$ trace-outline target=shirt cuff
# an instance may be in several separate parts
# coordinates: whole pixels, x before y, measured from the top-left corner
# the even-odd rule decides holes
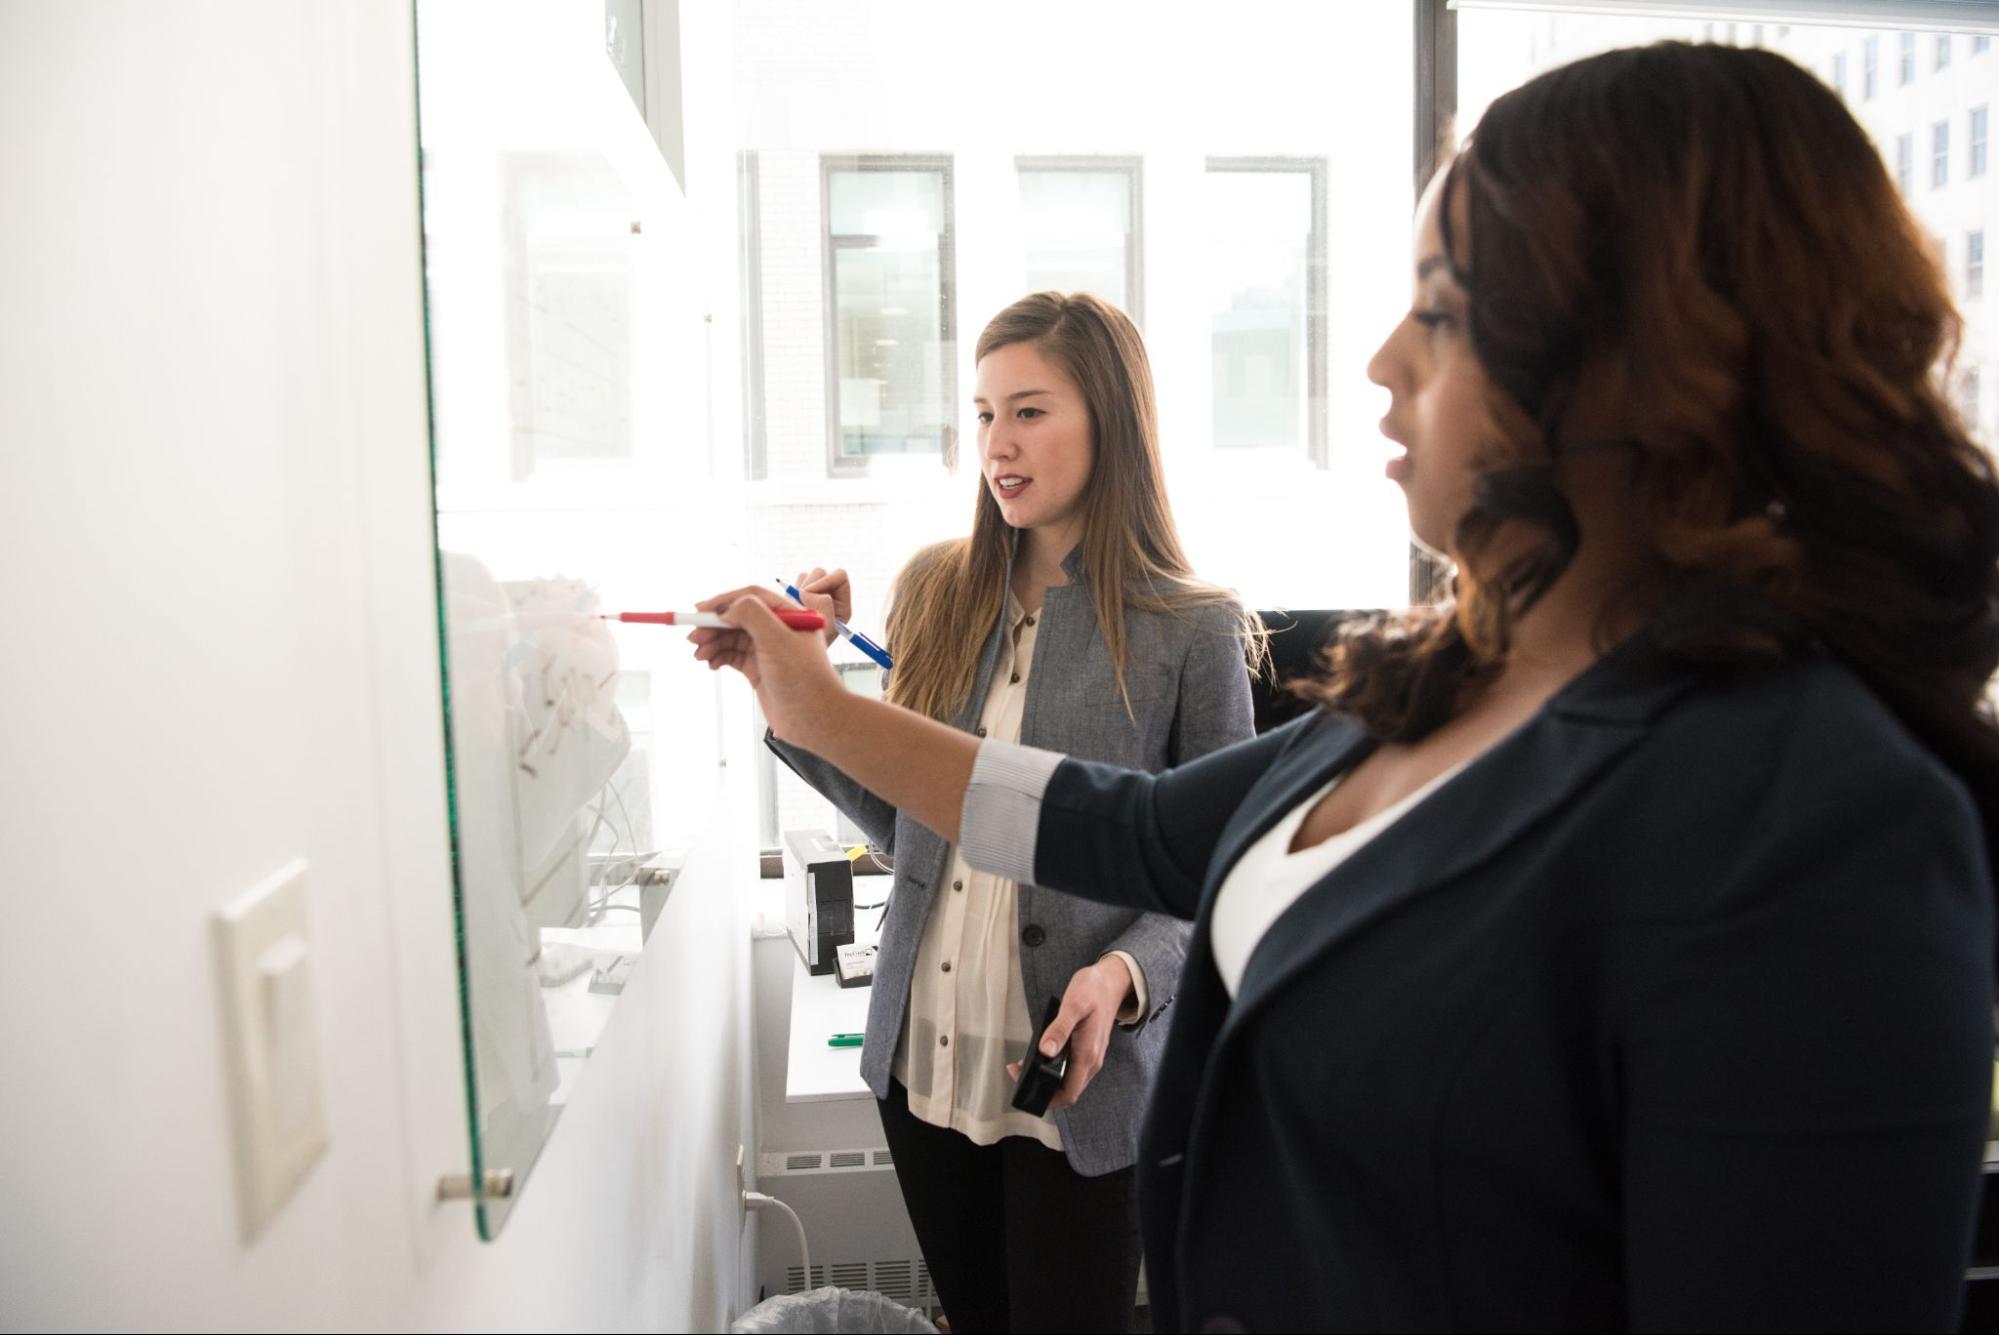
[[[1041,800],[1054,772],[1066,757],[1059,753],[989,740],[981,742],[961,808],[959,849],[969,866],[1025,884],[1033,884]]]
[[[1135,1025],[1148,1013],[1148,996],[1145,975],[1136,958],[1129,952],[1122,950],[1111,950],[1103,958],[1115,957],[1124,963],[1131,977],[1133,986],[1132,996],[1120,1009],[1116,1017],[1117,1023],[1127,1027]]]

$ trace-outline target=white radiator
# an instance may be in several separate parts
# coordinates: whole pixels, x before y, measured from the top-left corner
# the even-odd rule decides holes
[[[766,1296],[800,1292],[830,1284],[846,1289],[875,1291],[912,1307],[931,1308],[938,1302],[895,1179],[890,1152],[884,1148],[829,1151],[798,1151],[759,1155],[757,1188],[796,1209],[807,1232],[813,1263],[809,1284],[803,1272],[793,1228],[780,1212],[766,1211],[759,1218],[759,1281]]]
[[[813,1259],[811,1282],[803,1273],[794,1230],[780,1212],[766,1211],[759,1219],[759,1279],[764,1296],[802,1292],[827,1285],[854,1290],[873,1290],[914,1308],[936,1309],[938,1300],[895,1179],[892,1156],[886,1148],[829,1151],[797,1151],[758,1155],[758,1189],[783,1201],[797,1211],[806,1229]],[[1149,1301],[1143,1269],[1138,1279],[1137,1304],[1143,1310]]]

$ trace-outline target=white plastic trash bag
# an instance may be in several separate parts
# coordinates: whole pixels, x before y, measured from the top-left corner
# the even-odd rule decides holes
[[[734,1322],[731,1332],[794,1332],[812,1335],[842,1335],[849,1332],[871,1332],[893,1335],[934,1333],[938,1329],[922,1313],[875,1292],[860,1292],[828,1286],[800,1294],[781,1295],[761,1302]]]

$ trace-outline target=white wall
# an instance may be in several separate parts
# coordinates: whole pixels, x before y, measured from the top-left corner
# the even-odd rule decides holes
[[[747,939],[720,858],[751,846],[740,820],[698,851],[635,979],[498,1244],[476,1242],[467,1205],[432,1203],[436,1177],[468,1166],[443,798],[429,526],[409,4],[402,0],[240,0],[197,5],[0,3],[0,548],[8,558],[0,610],[0,886],[11,958],[0,978],[7,1090],[0,1114],[0,1327],[716,1328],[748,1300],[732,1162],[751,1122]],[[291,857],[306,858],[331,1149],[256,1241],[239,1237],[209,914]]]

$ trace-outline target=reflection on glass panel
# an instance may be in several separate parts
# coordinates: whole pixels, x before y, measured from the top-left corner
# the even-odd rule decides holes
[[[950,454],[953,391],[948,343],[948,179],[943,168],[830,168],[827,174],[836,462],[855,462],[876,454]]]
[[[425,304],[450,813],[477,1226],[490,1239],[505,1222],[666,905],[667,890],[715,802],[714,682],[690,686],[667,636],[600,620],[600,610],[670,606],[723,584],[709,456],[685,406],[699,391],[699,320],[672,236],[685,205],[606,49],[590,7],[422,2],[418,7]],[[488,1174],[511,1174],[511,1191],[487,1190]]]
[[[1137,318],[1135,270],[1135,173],[1128,167],[1101,168],[1023,165],[1019,173],[1026,291],[1092,292]]]
[[[601,157],[535,152],[501,154],[500,174],[507,294],[512,480],[521,482],[556,461],[629,459],[632,455],[631,324],[631,206],[623,183]]]
[[[1214,445],[1222,448],[1285,447],[1302,451],[1308,447],[1310,264],[1314,248],[1313,177],[1309,170],[1215,170],[1206,179],[1207,235],[1213,264],[1209,274]]]
[[[1925,235],[1965,321],[1949,386],[1974,435],[1989,448],[1999,441],[1999,394],[1978,387],[1999,384],[1999,327],[1983,290],[1983,240],[1999,210],[1999,197],[1986,163],[1990,97],[1999,75],[1989,36],[1977,35],[1957,49],[1941,34],[1935,63],[1913,60],[1913,35],[1840,26],[1789,24],[1763,45],[1817,73],[1841,95],[1882,156]],[[1459,33],[1460,133],[1470,134],[1485,106],[1499,93],[1559,64],[1604,50],[1662,40],[1694,40],[1701,34],[1698,19],[1523,14],[1481,10],[1462,13]],[[1883,45],[1900,55],[1899,77],[1890,87],[1876,77]],[[1856,58],[1862,71],[1858,90],[1845,88],[1845,71]]]

